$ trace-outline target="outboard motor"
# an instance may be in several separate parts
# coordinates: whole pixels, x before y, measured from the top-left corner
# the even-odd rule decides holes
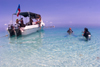
[[[10,36],[16,35],[15,34],[13,29],[13,27],[14,29],[13,24],[9,24],[8,27],[8,31]]]
[[[19,24],[15,24],[14,29],[15,27],[15,35],[17,36],[21,35],[20,26]]]

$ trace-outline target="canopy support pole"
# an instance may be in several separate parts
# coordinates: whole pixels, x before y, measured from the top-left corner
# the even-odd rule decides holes
[[[13,23],[13,13],[12,15],[12,25]]]

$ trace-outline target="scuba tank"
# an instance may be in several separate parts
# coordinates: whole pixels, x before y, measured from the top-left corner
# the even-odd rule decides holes
[[[88,35],[88,40],[92,39],[91,38],[91,35]]]

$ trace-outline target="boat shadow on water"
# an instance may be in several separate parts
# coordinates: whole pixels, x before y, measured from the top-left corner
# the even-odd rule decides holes
[[[36,49],[42,46],[43,38],[43,33],[44,35],[43,31],[39,31],[34,33],[33,33],[29,35],[16,37],[15,36],[11,37],[9,37],[9,44],[18,46],[23,47],[27,46],[25,47],[31,47],[35,49]]]

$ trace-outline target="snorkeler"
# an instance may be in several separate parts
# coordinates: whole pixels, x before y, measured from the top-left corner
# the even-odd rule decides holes
[[[87,39],[85,40],[90,40],[91,38],[91,34],[86,27],[85,29],[84,27],[84,32],[83,33],[85,34],[81,34]]]
[[[72,34],[73,32],[71,28],[68,28],[70,29],[66,32],[69,34]]]

